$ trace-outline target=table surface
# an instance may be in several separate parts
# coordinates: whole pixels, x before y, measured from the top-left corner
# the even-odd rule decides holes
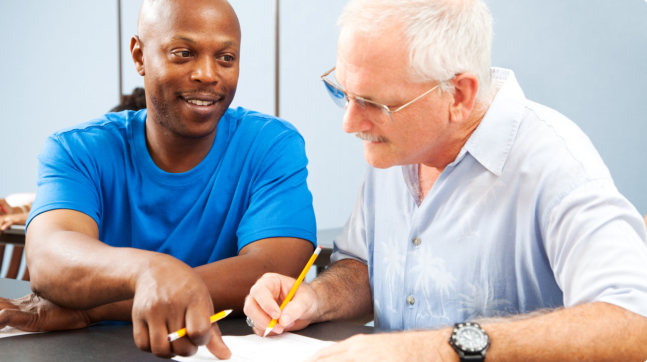
[[[162,360],[149,353],[140,351],[136,346],[133,339],[132,325],[128,324],[116,325],[106,325],[101,324],[76,330],[17,336],[0,339],[0,360],[17,362],[28,361],[51,361],[55,362],[82,361],[157,361]],[[369,334],[374,333],[374,328],[343,322],[327,322],[312,325],[301,331],[294,332],[301,335],[328,341],[339,341],[357,334]],[[0,278],[0,297],[15,298],[28,294],[30,290],[28,282],[18,281]],[[243,318],[230,318],[217,322],[223,335],[247,335],[252,333]]]

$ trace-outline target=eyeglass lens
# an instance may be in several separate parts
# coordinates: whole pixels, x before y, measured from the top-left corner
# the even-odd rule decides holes
[[[325,85],[328,92],[328,93],[332,99],[338,106],[342,108],[346,108],[348,101],[345,94],[342,91],[325,81],[324,80],[324,85]]]
[[[382,106],[366,101],[360,98],[354,98],[355,103],[360,107],[370,112],[375,112],[378,123],[384,124],[391,120],[392,123],[392,117],[386,108]],[[345,93],[339,89],[328,82],[324,80],[323,82],[327,90],[329,95],[334,102],[341,108],[345,109],[348,105],[349,100]],[[378,117],[378,111],[382,115]]]

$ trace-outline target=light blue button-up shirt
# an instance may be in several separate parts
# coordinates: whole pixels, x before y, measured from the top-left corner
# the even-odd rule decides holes
[[[418,202],[418,165],[409,165],[383,169],[367,168],[353,212],[342,233],[334,242],[333,262],[347,258],[358,259],[368,265],[377,327],[390,329],[432,328],[480,318],[526,313],[541,308],[570,307],[578,304],[597,301],[608,302],[647,317],[647,234],[643,220],[637,211],[616,189],[607,168],[589,140],[575,124],[557,112],[527,100],[511,71],[494,68],[493,74],[500,87],[486,115],[453,162],[446,167],[422,202]]]

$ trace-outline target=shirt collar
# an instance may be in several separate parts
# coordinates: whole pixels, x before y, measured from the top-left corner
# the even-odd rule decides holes
[[[525,105],[525,95],[517,82],[513,71],[500,68],[492,68],[493,82],[494,87],[501,86],[480,124],[470,137],[459,154],[454,164],[460,161],[467,151],[489,171],[498,176],[502,171],[518,130]]]

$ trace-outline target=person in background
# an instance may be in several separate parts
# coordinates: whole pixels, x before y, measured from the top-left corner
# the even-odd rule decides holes
[[[4,199],[0,199],[0,233],[13,225],[25,225],[28,217],[31,206],[36,194],[34,193],[24,193],[20,194],[13,194],[8,196]]]
[[[136,111],[147,108],[146,103],[146,97],[144,88],[138,87],[133,90],[132,94],[128,95],[122,95],[121,98],[120,104],[111,109],[110,112],[120,112],[125,110],[129,110]]]
[[[374,321],[377,328],[404,332],[357,336],[321,350],[308,361],[644,361],[647,357],[647,234],[643,217],[617,189],[606,166],[588,138],[572,121],[555,111],[527,99],[511,70],[491,68],[492,18],[484,0],[350,0],[342,14],[335,72],[322,75],[323,84],[337,105],[346,108],[342,129],[362,139],[368,165],[351,215],[341,234],[334,241],[333,264],[309,284],[303,284],[281,313],[279,305],[295,279],[268,273],[252,287],[244,310],[261,335],[272,318],[279,318],[274,333],[301,329],[312,323],[333,320]]]
[[[26,253],[33,294],[17,300],[0,299],[0,329],[7,325],[31,331],[46,331],[81,328],[100,321],[132,321],[135,345],[160,357],[195,355],[198,346],[205,345],[217,358],[229,358],[231,353],[221,339],[217,325],[208,323],[213,312],[230,309],[241,315],[245,298],[254,282],[269,271],[297,277],[316,246],[316,228],[312,198],[307,186],[307,162],[304,139],[292,125],[281,119],[242,108],[229,109],[237,90],[241,41],[240,25],[232,6],[225,0],[144,0],[140,12],[137,35],[131,39],[131,53],[137,71],[144,77],[147,110],[112,112],[89,122],[59,131],[49,137],[39,156],[38,193],[27,222]],[[187,327],[187,336],[170,343],[167,334]]]
[[[33,200],[36,194],[34,193],[28,203],[21,204],[15,207],[10,206],[5,199],[0,199],[0,233],[5,230],[9,229],[13,225],[25,225],[27,221]],[[136,111],[146,108],[146,98],[144,88],[136,87],[130,95],[122,95],[121,98],[120,104],[111,109],[110,112],[119,112],[127,110]]]

